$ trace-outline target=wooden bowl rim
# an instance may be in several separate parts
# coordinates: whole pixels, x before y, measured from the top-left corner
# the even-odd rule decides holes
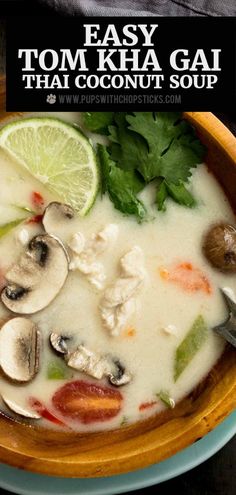
[[[215,142],[217,142],[220,148],[224,149],[225,153],[229,156],[236,166],[236,137],[232,133],[213,113],[209,112],[185,112],[183,113],[187,120],[194,125],[197,125],[200,131],[204,132],[208,136],[210,135]]]

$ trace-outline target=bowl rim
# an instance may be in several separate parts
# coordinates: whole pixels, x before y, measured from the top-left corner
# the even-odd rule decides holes
[[[68,477],[96,477],[120,474],[142,468],[168,458],[203,436],[216,426],[232,412],[236,405],[236,365],[232,364],[231,380],[226,381],[227,388],[223,396],[215,401],[213,408],[210,403],[205,407],[203,415],[198,411],[192,422],[186,417],[183,422],[181,431],[176,433],[174,438],[168,443],[163,443],[164,455],[160,455],[160,446],[154,434],[155,430],[155,423],[143,433],[142,428],[136,437],[129,436],[133,426],[124,428],[115,431],[127,431],[127,439],[125,436],[125,450],[122,443],[120,443],[120,451],[115,457],[110,446],[104,446],[102,459],[92,459],[91,453],[86,460],[86,455],[63,458],[57,459],[46,455],[36,456],[26,453],[20,452],[2,444],[0,438],[0,460],[13,466],[27,469],[31,471],[50,475]],[[210,112],[184,112],[185,117],[202,132],[209,135],[220,147],[225,152],[236,167],[236,139],[230,131]],[[0,118],[0,122],[12,117],[10,113],[5,114],[5,118]],[[233,359],[233,352],[229,351],[230,359]],[[115,466],[111,467],[113,462],[117,462]],[[14,115],[21,117],[20,112]],[[173,425],[176,419],[171,419]],[[137,437],[140,442],[134,442]]]
[[[236,138],[231,131],[227,128],[225,124],[216,117],[213,113],[209,112],[201,112],[197,111],[195,112],[183,112],[183,114],[187,119],[191,123],[198,126],[199,130],[203,131],[206,135],[211,136],[212,139],[217,142],[220,147],[224,149],[225,153],[229,156],[236,166]]]

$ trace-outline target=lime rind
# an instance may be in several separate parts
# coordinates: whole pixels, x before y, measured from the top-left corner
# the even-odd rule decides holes
[[[99,171],[94,150],[89,141],[79,129],[61,120],[50,117],[37,117],[35,118],[28,118],[12,122],[7,125],[0,130],[0,146],[10,154],[17,162],[23,166],[35,177],[47,187],[51,192],[55,192],[63,201],[68,203],[83,216],[90,210],[96,198],[99,186]]]

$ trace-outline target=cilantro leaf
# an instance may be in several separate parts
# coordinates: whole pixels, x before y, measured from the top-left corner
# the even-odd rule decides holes
[[[169,184],[165,182],[168,193],[174,201],[182,205],[186,206],[190,208],[194,207],[196,204],[196,202],[194,198],[187,188],[181,183],[177,185],[173,184]]]
[[[115,143],[119,144],[119,140],[118,131],[117,127],[113,125],[109,125],[108,129],[109,131],[109,135],[110,141],[114,142]]]
[[[170,183],[178,184],[180,181],[184,182],[188,181],[192,174],[191,169],[197,166],[202,161],[203,157],[203,148],[200,144],[198,152],[196,147],[191,133],[190,133],[182,137],[173,140],[169,148],[163,156],[159,157],[158,168],[158,173],[163,177]]]
[[[112,112],[84,112],[83,115],[83,122],[87,129],[93,132],[98,132],[102,133],[107,134],[108,130],[108,126],[112,123],[114,113]]]
[[[98,153],[102,174],[103,192],[107,191],[111,200],[114,204],[115,208],[126,214],[134,214],[140,221],[144,219],[146,215],[146,210],[143,204],[136,196],[139,191],[143,188],[143,184],[134,171],[125,171],[116,166],[116,165],[103,145],[98,145]]]
[[[126,120],[130,124],[129,129],[134,131],[144,137],[148,144],[149,149],[149,153],[155,152],[156,155],[161,155],[169,146],[172,139],[179,136],[180,134],[179,126],[175,125],[181,119],[181,113],[177,112],[166,112],[158,113],[146,112],[134,112],[133,115],[127,115]]]
[[[87,117],[85,123],[90,130],[101,131],[108,133],[110,144],[98,153],[102,155],[103,169],[103,190],[107,189],[110,197],[116,207],[125,213],[135,214],[140,219],[144,214],[145,206],[137,199],[136,183],[140,188],[144,185],[140,179],[147,183],[155,179],[158,184],[156,200],[158,210],[165,211],[167,198],[171,198],[176,202],[188,207],[193,207],[196,203],[194,198],[185,186],[192,174],[192,169],[202,162],[205,154],[205,148],[196,136],[193,128],[187,121],[183,120],[180,112],[115,112],[99,113],[94,112],[83,114]],[[109,163],[109,167],[105,169],[104,162]]]
[[[136,112],[132,115],[127,115],[126,119],[130,125],[129,129],[135,132],[146,140],[148,147],[148,151],[144,159],[140,160],[137,168],[144,178],[147,183],[154,178],[160,176],[177,185],[181,181],[185,182],[191,175],[191,168],[195,167],[202,161],[205,152],[205,148],[195,136],[192,127],[181,119],[181,113],[171,113],[161,112],[157,113],[143,112]]]
[[[115,113],[114,123],[115,125],[109,127],[110,134],[109,137],[111,141],[110,152],[111,150],[111,158],[117,163],[119,167],[125,170],[133,170],[138,169],[139,162],[147,159],[146,158],[148,150],[147,145],[144,139],[136,133],[129,130],[126,119],[126,113]]]
[[[156,195],[156,203],[159,211],[165,211],[166,209],[165,202],[168,196],[168,191],[166,185],[165,180],[161,180],[163,181],[159,184]]]
[[[166,209],[165,201],[169,197],[179,204],[186,206],[190,208],[195,207],[196,203],[195,199],[186,187],[181,183],[177,185],[170,183],[170,185],[167,181],[163,180],[158,186],[156,196],[156,201],[157,207],[159,211],[165,211]]]

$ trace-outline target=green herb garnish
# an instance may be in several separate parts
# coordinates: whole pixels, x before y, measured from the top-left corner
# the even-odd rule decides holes
[[[195,206],[196,205],[196,201],[191,194],[186,188],[183,183],[179,183],[178,185],[174,184],[169,184],[169,183],[165,181],[167,189],[167,191],[170,197],[176,202],[180,204],[191,208]]]
[[[21,223],[25,221],[30,215],[36,215],[36,212],[30,208],[26,206],[22,205],[17,205],[13,204],[12,207],[26,214],[26,216],[12,221],[6,224],[2,225],[0,225],[0,238],[7,234],[9,232],[16,227]]]
[[[143,184],[134,171],[126,171],[119,168],[110,157],[110,156],[104,145],[98,145],[98,154],[101,165],[102,175],[102,188],[103,192],[107,191],[111,200],[116,208],[125,214],[135,214],[139,221],[143,220],[146,214],[146,210],[142,202],[137,197],[137,193],[143,188]]]
[[[128,417],[127,416],[123,416],[120,423],[120,426],[124,426],[127,425],[128,421]]]
[[[196,203],[187,187],[192,171],[204,158],[205,148],[196,136],[192,126],[182,119],[180,112],[166,112],[100,113],[94,112],[84,114],[84,122],[89,130],[101,130],[108,135],[110,142],[103,152],[99,151],[103,182],[106,186],[103,191],[107,190],[116,208],[127,214],[134,214],[139,219],[144,217],[145,207],[136,196],[139,191],[136,187],[136,180],[142,185],[139,190],[151,181],[156,181],[157,187],[156,201],[158,210],[165,210],[166,199],[170,198],[180,204],[192,208]],[[119,193],[124,189],[124,194]],[[142,206],[140,211],[140,202]]]
[[[51,380],[57,380],[70,378],[72,377],[72,373],[71,372],[66,365],[62,360],[58,358],[53,360],[48,363],[47,370],[46,375],[47,373],[47,378]]]
[[[165,391],[160,391],[157,395],[158,398],[162,401],[165,406],[171,409],[173,409],[175,407],[175,403],[174,399],[170,397],[169,393]]]
[[[166,182],[163,178],[157,187],[156,200],[157,207],[159,211],[165,211],[166,209],[166,205],[165,203],[168,196],[168,192],[166,184]]]
[[[178,347],[176,351],[175,359],[174,372],[174,380],[176,381],[185,369],[190,362],[191,362],[195,355],[200,349],[206,341],[208,337],[208,328],[203,318],[200,314],[195,320],[191,328],[184,339]]]
[[[25,218],[19,218],[21,219],[17,219],[6,224],[0,226],[0,238],[7,234],[8,233],[17,226],[25,220]]]
[[[85,112],[83,115],[83,119],[85,127],[89,130],[93,132],[97,132],[106,134],[108,131],[108,127],[112,122],[114,113],[112,112]]]
[[[11,206],[19,210],[20,211],[24,212],[24,213],[33,215],[33,216],[37,214],[37,212],[33,210],[29,207],[22,205],[14,205],[14,204]]]

